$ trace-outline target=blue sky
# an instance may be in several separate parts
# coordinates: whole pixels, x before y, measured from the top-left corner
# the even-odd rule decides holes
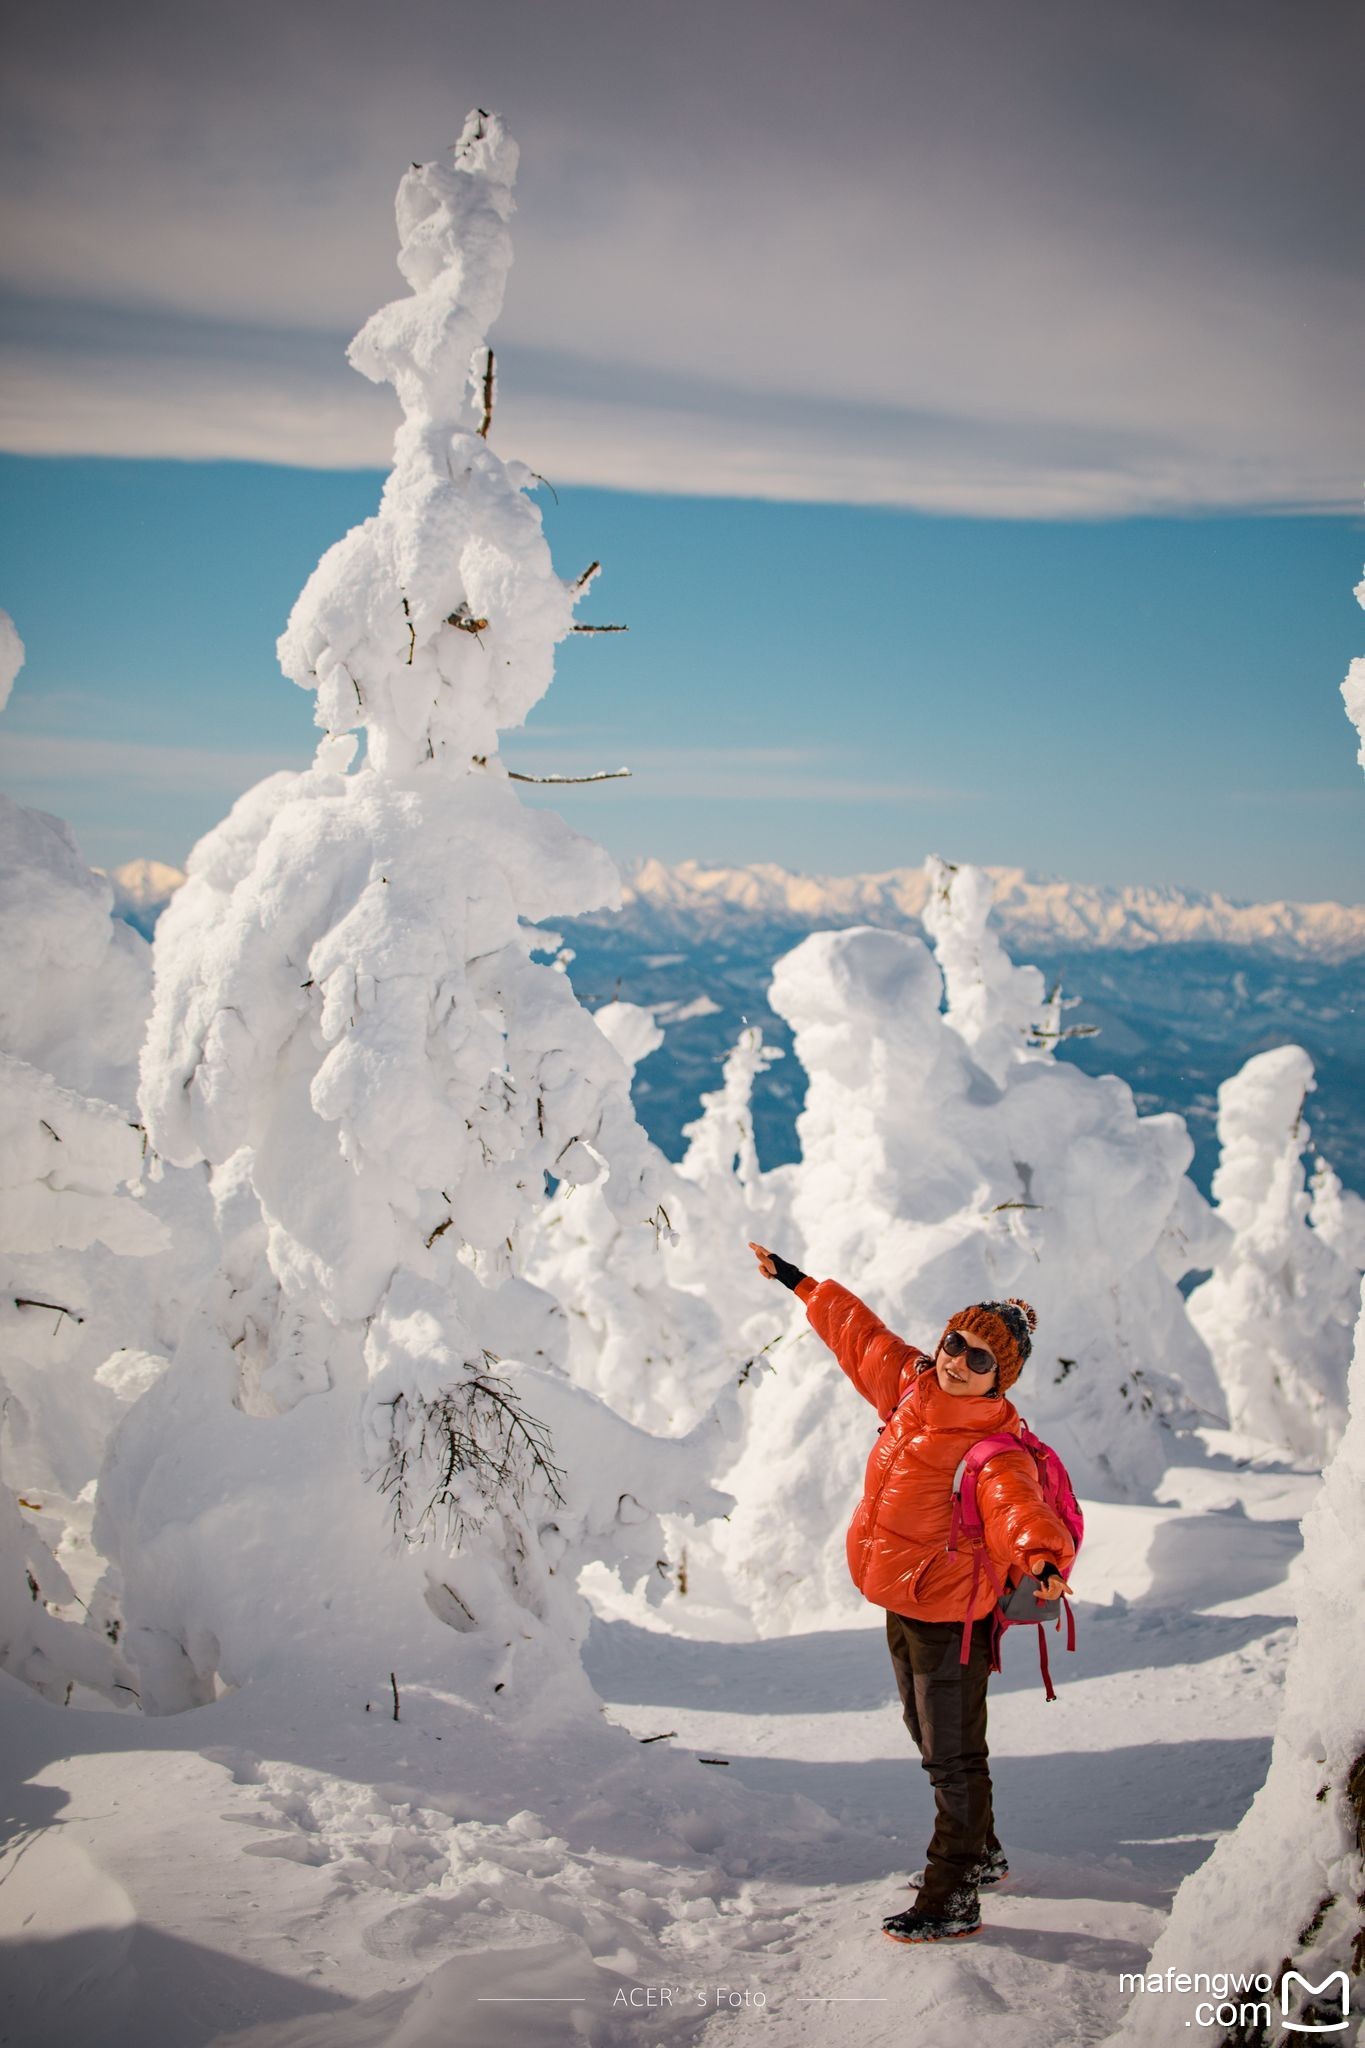
[[[631,766],[632,781],[557,794],[555,803],[619,855],[771,862],[808,872],[845,873],[916,863],[927,851],[1100,882],[1168,882],[1250,898],[1365,900],[1365,802],[1337,683],[1365,639],[1355,598],[1365,521],[1323,516],[998,521],[874,508],[659,496],[560,486],[538,493],[557,564],[566,576],[601,558],[591,615],[628,622],[629,634],[564,646],[554,686],[507,749],[509,762],[540,772]],[[30,650],[3,725],[4,787],[71,820],[89,859],[109,865],[143,854],[177,863],[243,786],[274,766],[304,762],[313,742],[312,699],[279,676],[272,647],[295,595],[322,549],[375,505],[382,475],[253,465],[0,458],[7,604]]]

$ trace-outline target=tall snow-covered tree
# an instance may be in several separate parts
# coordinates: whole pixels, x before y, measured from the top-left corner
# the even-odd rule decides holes
[[[395,387],[404,413],[379,511],[327,551],[296,604],[278,649],[285,675],[314,694],[323,737],[310,770],[268,778],[201,842],[157,932],[155,1004],[143,1066],[143,1107],[154,1147],[168,1160],[211,1163],[222,1238],[221,1274],[166,1377],[127,1419],[101,1485],[101,1528],[123,1561],[130,1638],[154,1709],[195,1704],[248,1673],[363,1653],[371,1666],[446,1671],[455,1637],[432,1645],[432,1610],[459,1631],[466,1677],[523,1701],[543,1685],[582,1623],[576,1563],[599,1552],[652,1568],[659,1544],[646,1504],[718,1507],[689,1443],[656,1443],[576,1387],[564,1371],[564,1309],[520,1274],[523,1232],[555,1182],[598,1186],[621,1230],[654,1249],[659,1205],[651,1149],[630,1108],[628,1067],[549,961],[534,922],[616,902],[620,882],[606,852],[551,813],[524,805],[498,753],[499,730],[519,724],[546,689],[584,584],[554,572],[526,466],[502,460],[489,439],[494,387],[486,334],[504,296],[517,151],[497,116],[473,114],[449,162],[415,165],[398,189],[399,265],[411,292],[372,316],[350,347],[356,368]]]
[[[1220,1158],[1212,1183],[1217,1214],[1230,1232],[1208,1278],[1189,1298],[1189,1314],[1210,1348],[1232,1426],[1320,1461],[1330,1453],[1345,1424],[1347,1380],[1361,1269],[1353,1256],[1357,1197],[1348,1202],[1330,1168],[1318,1161],[1314,1191],[1307,1185],[1303,1157],[1311,1139],[1303,1108],[1315,1084],[1311,1058],[1303,1048],[1289,1044],[1254,1056],[1218,1090]]]

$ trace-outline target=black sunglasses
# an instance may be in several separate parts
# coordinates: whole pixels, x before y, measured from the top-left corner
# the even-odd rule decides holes
[[[960,1331],[952,1330],[945,1335],[942,1341],[942,1349],[948,1357],[955,1358],[965,1355],[966,1363],[972,1372],[979,1375],[985,1375],[995,1370],[998,1361],[988,1350],[971,1346]]]

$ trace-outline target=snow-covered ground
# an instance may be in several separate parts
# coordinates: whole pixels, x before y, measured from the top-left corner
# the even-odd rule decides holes
[[[763,1640],[716,1639],[702,1610],[691,1637],[644,1624],[646,1611],[597,1614],[585,1659],[608,1715],[669,1764],[657,1801],[640,1795],[639,1760],[605,1729],[558,1756],[553,1774],[439,1687],[400,1691],[400,1720],[382,1670],[369,1701],[246,1687],[207,1706],[169,1717],[64,1710],[0,1675],[0,1725],[18,1801],[0,1871],[0,1935],[7,1946],[2,2040],[35,2048],[208,2048],[362,2048],[747,2040],[797,2044],[902,2043],[927,2025],[938,2039],[1066,2044],[1103,2041],[1129,2002],[1118,1975],[1143,1969],[1179,1882],[1239,1820],[1264,1780],[1295,1608],[1291,1572],[1317,1475],[1264,1445],[1209,1429],[1184,1440],[1152,1507],[1088,1503],[1076,1656],[1058,1655],[1059,1700],[1045,1703],[1030,1639],[1012,1636],[990,1700],[997,1816],[1013,1869],[1006,1887],[983,1895],[985,1931],[970,1942],[923,1950],[892,1945],[879,1932],[931,1830],[931,1792],[900,1718],[880,1624]],[[1198,1999],[1164,1994],[1175,2040]],[[698,1779],[695,1811],[677,1796],[689,1768]],[[1217,1971],[1220,1958],[1199,1954],[1186,1967]]]

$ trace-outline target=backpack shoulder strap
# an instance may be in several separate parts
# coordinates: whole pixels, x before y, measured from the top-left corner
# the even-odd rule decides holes
[[[973,1538],[982,1535],[982,1523],[976,1500],[977,1479],[981,1469],[991,1457],[1002,1451],[1030,1448],[1009,1432],[997,1432],[979,1439],[969,1447],[955,1470],[953,1481],[953,1508],[948,1547],[949,1551],[956,1552],[958,1536],[964,1533]]]

